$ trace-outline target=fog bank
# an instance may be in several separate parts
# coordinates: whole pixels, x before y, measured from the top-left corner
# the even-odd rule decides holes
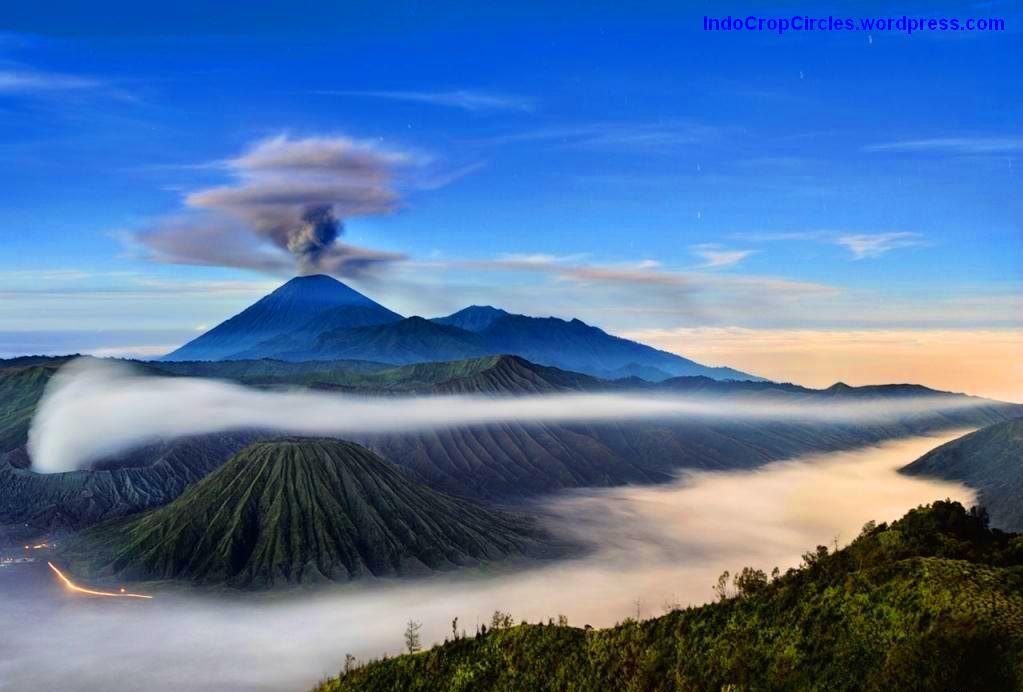
[[[924,398],[904,397],[897,400],[823,404],[819,401],[804,404],[759,397],[754,401],[741,398],[639,394],[567,394],[508,397],[445,396],[441,397],[365,397],[305,390],[265,391],[210,379],[142,375],[126,365],[82,358],[67,365],[51,380],[34,417],[29,436],[29,448],[34,470],[45,473],[85,468],[99,459],[147,443],[180,436],[246,429],[270,429],[296,434],[347,435],[357,433],[381,433],[513,422],[569,422],[655,418],[726,417],[731,420],[756,419],[815,421],[868,421],[976,406],[988,402],[957,397],[931,396]]]
[[[0,569],[0,622],[19,624],[6,631],[0,653],[0,689],[70,689],[115,692],[134,690],[303,690],[339,668],[347,651],[361,658],[400,652],[404,623],[411,618],[423,623],[424,642],[436,642],[450,632],[452,617],[470,633],[497,608],[532,622],[565,613],[573,625],[606,626],[634,614],[638,597],[643,618],[661,614],[664,602],[699,603],[711,600],[711,585],[722,570],[753,566],[766,570],[796,566],[803,552],[837,539],[843,544],[854,538],[866,520],[893,520],[913,506],[948,497],[970,504],[974,493],[958,485],[900,476],[894,470],[960,433],[898,441],[858,451],[821,455],[767,465],[751,472],[693,473],[670,485],[573,492],[537,503],[536,510],[558,534],[593,544],[595,551],[587,556],[515,574],[483,576],[450,575],[422,581],[363,584],[305,597],[241,599],[160,594],[153,601],[127,602],[71,596],[60,590],[44,572],[34,581]]]

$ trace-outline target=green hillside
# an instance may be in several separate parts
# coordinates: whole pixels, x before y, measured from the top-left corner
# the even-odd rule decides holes
[[[946,501],[912,511],[892,525],[868,526],[851,545],[833,554],[822,546],[804,556],[803,566],[773,579],[753,570],[744,571],[721,601],[603,630],[549,624],[506,626],[445,643],[426,652],[368,663],[321,685],[317,692],[416,690],[530,691],[811,690],[989,691],[1023,689],[1023,537],[989,530],[983,513],[966,512],[960,504]]]
[[[410,475],[358,445],[338,440],[298,438],[257,443],[249,446],[167,506],[138,517],[96,527],[77,536],[68,549],[75,570],[133,580],[176,580],[250,588],[335,581],[374,576],[413,575],[548,551],[540,531],[527,519],[491,510],[429,490],[412,479]]]
[[[978,500],[988,511],[993,525],[1008,530],[1023,531],[1023,417],[989,426],[938,447],[902,469],[902,473],[959,481],[977,490],[979,495]]]
[[[42,395],[49,380],[67,359],[57,358],[38,363],[33,360],[28,362],[8,361],[0,361],[0,454],[25,444],[29,425],[37,404]]]

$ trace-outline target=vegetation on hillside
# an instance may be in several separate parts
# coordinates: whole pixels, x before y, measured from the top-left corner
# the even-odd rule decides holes
[[[26,362],[0,361],[0,454],[14,449],[27,442],[27,433],[32,416],[49,380],[66,359],[61,358],[38,364],[33,360]]]
[[[645,690],[1010,690],[1023,688],[1023,537],[990,529],[984,511],[967,511],[956,502],[944,501],[914,510],[890,525],[869,523],[855,541],[835,553],[822,546],[806,554],[800,567],[772,577],[756,569],[742,569],[736,579],[718,584],[716,603],[673,611],[646,621],[630,620],[608,629],[569,627],[567,623],[512,626],[508,617],[472,636],[459,635],[428,651],[359,665],[349,658],[341,675],[318,686],[318,692],[397,690]]]

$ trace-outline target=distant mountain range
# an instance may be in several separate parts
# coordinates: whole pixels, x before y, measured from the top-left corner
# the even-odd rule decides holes
[[[566,488],[669,481],[682,468],[715,470],[744,469],[803,454],[853,448],[887,439],[959,427],[981,427],[1023,416],[1023,406],[979,401],[973,406],[872,422],[830,424],[818,422],[709,419],[558,424],[506,424],[400,434],[354,436],[355,440],[389,461],[409,469],[432,489],[483,501],[517,502],[522,498]],[[177,498],[186,487],[217,468],[249,442],[279,436],[273,431],[200,436],[153,444],[102,462],[99,469],[51,474],[34,474],[24,449],[34,408],[50,378],[68,357],[0,360],[0,538],[74,530],[163,505]],[[802,404],[856,402],[884,403],[908,396],[921,398],[955,396],[911,384],[855,387],[840,384],[821,390],[771,382],[719,381],[704,377],[679,377],[655,384],[634,378],[613,381],[533,363],[515,356],[489,356],[458,361],[393,366],[363,361],[289,362],[275,360],[136,363],[136,367],[154,376],[214,377],[257,387],[300,386],[378,396],[404,394],[429,396],[441,394],[508,395],[580,392],[691,393]]]
[[[384,576],[414,575],[545,552],[544,535],[531,520],[480,506],[427,489],[411,475],[359,445],[331,439],[298,438],[260,442],[247,447],[164,508],[117,522],[104,524],[73,537],[64,552],[78,573],[144,581],[173,579],[211,585],[256,588]]]
[[[988,509],[992,525],[1005,530],[1023,531],[1023,417],[989,426],[949,442],[931,451],[902,469],[903,473],[961,482],[978,491],[978,503]]]
[[[676,376],[704,376],[721,380],[759,380],[756,376],[725,367],[707,367],[683,357],[611,335],[575,319],[568,321],[552,317],[542,318],[513,314],[490,306],[472,306],[445,317],[428,320],[417,316],[405,318],[330,277],[319,275],[294,278],[250,307],[164,357],[165,361],[255,360],[269,358],[290,361],[360,360],[399,364],[448,361],[500,354],[518,355],[533,362],[606,378],[637,376],[654,382]]]

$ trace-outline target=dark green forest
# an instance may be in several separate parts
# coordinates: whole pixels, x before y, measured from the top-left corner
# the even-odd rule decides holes
[[[1023,536],[991,530],[985,510],[966,510],[958,502],[944,501],[913,510],[892,524],[867,523],[858,539],[836,552],[821,545],[805,554],[801,566],[772,576],[759,569],[743,568],[707,588],[715,603],[671,611],[657,619],[628,620],[608,629],[592,629],[582,623],[511,624],[511,617],[494,618],[496,626],[453,639],[426,651],[365,663],[348,660],[348,671],[319,685],[317,692],[356,690],[732,690],[1023,690]]]

